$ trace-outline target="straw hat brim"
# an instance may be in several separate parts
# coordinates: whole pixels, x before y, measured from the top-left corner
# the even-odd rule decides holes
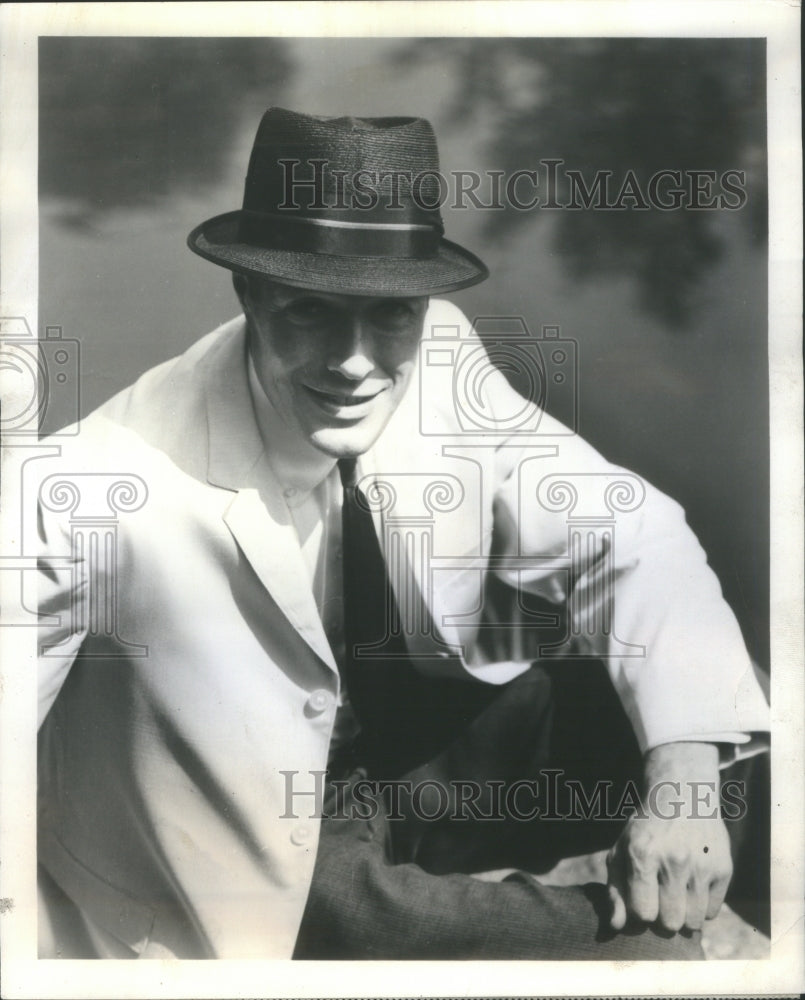
[[[239,210],[211,218],[195,228],[188,237],[188,247],[201,256],[229,270],[273,278],[290,286],[335,293],[374,296],[412,296],[436,294],[471,286],[484,280],[489,272],[485,265],[469,251],[445,239],[441,239],[436,256],[425,259],[386,257],[361,257],[291,251],[257,246],[239,241]]]

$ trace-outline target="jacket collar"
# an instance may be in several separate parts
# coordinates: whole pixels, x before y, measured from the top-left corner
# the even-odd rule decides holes
[[[253,408],[247,372],[245,320],[241,317],[223,327],[220,341],[206,359],[205,388],[209,447],[207,477],[211,484],[233,491],[234,495],[223,514],[224,520],[259,579],[296,631],[331,669],[338,671],[318,613],[299,542],[280,486],[268,460]]]
[[[240,316],[223,326],[218,346],[206,357],[204,377],[209,448],[208,455],[207,480],[213,485],[232,490],[259,486],[258,467],[263,465],[264,446],[255,417],[247,376],[247,358],[246,325],[244,317]]]

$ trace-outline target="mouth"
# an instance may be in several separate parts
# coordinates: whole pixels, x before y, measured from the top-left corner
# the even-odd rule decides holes
[[[326,391],[307,385],[303,385],[305,390],[316,406],[330,416],[346,419],[358,419],[369,413],[372,403],[385,391],[385,387],[373,393],[347,393]]]
[[[362,395],[327,392],[310,386],[305,386],[308,392],[317,400],[338,407],[353,407],[368,403],[379,395],[383,390],[375,393]]]

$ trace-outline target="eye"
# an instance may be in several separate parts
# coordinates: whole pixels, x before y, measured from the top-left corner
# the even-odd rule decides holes
[[[323,300],[313,297],[305,297],[293,301],[285,306],[283,311],[287,319],[298,325],[326,324],[332,321],[334,311],[332,306]]]
[[[371,315],[372,321],[378,328],[390,330],[395,332],[409,328],[414,324],[417,318],[417,314],[412,304],[406,301],[391,299],[377,304],[373,307]]]

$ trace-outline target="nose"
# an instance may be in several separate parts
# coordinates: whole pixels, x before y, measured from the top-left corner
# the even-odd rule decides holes
[[[329,371],[336,373],[351,381],[360,381],[368,377],[375,369],[373,354],[373,343],[369,334],[365,331],[359,318],[356,317],[347,321],[347,327],[334,343],[327,365]]]

